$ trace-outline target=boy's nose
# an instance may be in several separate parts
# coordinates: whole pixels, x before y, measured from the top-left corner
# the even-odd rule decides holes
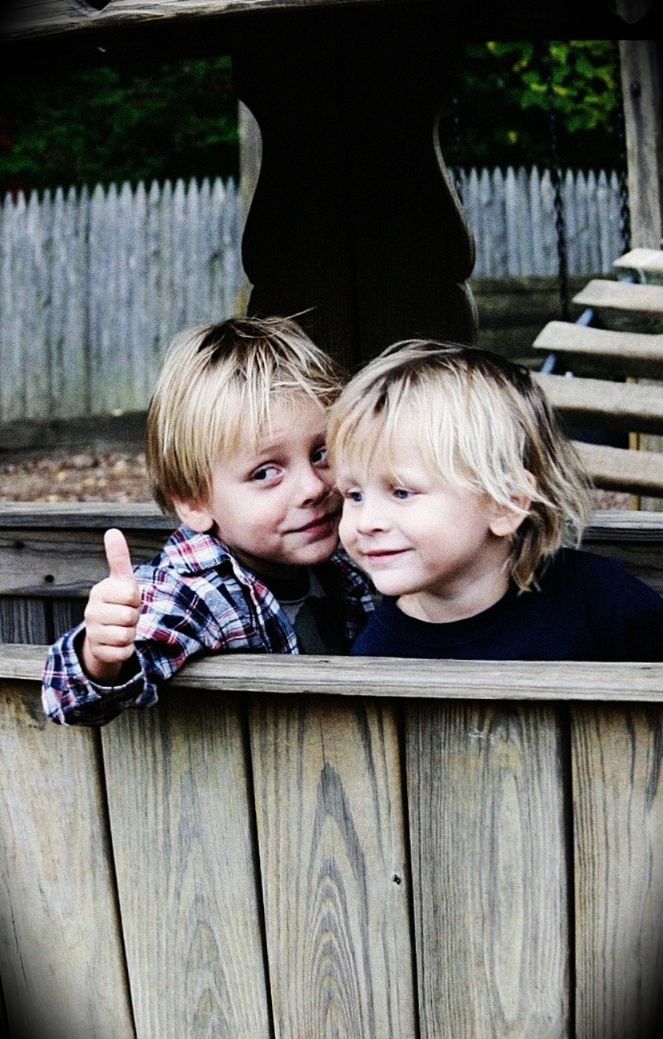
[[[300,479],[300,500],[303,505],[308,505],[315,504],[329,494],[332,488],[331,480],[326,481],[319,470],[312,466],[308,466],[302,472]]]
[[[358,508],[350,510],[358,533],[367,535],[385,530],[388,526],[388,522],[382,511],[373,503],[366,499]]]

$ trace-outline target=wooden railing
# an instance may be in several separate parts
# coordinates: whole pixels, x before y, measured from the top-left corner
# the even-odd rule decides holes
[[[663,1016],[663,787],[661,781],[663,664],[513,663],[228,655],[193,663],[163,691],[160,705],[145,712],[130,710],[102,729],[58,728],[42,715],[38,685],[46,647],[13,643],[0,648],[0,973],[9,1022],[17,1039],[574,1039],[646,1039]],[[111,520],[127,529],[139,561],[163,538],[168,521],[140,509],[74,516],[61,506],[30,520],[27,506],[6,509],[0,524],[1,605],[33,635],[39,623],[64,621],[67,590],[81,591],[102,564],[101,529]],[[663,525],[659,515],[617,513],[597,518],[587,544],[624,557],[630,568],[663,590]]]
[[[129,711],[103,729],[59,729],[41,715],[38,679],[45,647],[4,646],[0,653],[1,974],[9,1018],[18,1035],[54,1039],[196,1039],[221,1035],[239,1039],[447,1039],[612,1039],[650,1036],[661,1011],[663,879],[663,791],[660,783],[663,665],[511,664],[237,656],[192,664],[151,711]]]

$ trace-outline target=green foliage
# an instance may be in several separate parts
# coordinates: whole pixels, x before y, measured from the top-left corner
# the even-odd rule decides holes
[[[451,105],[446,105],[441,122],[442,148],[448,162],[464,165],[530,165],[549,166],[552,160],[550,121],[551,103],[557,116],[560,160],[562,165],[577,168],[616,167],[620,161],[617,132],[619,114],[618,71],[615,41],[576,41],[552,41],[549,46],[542,41],[496,41],[467,44],[456,72],[457,117],[455,121]]]
[[[0,191],[88,184],[198,176],[237,175],[238,162],[237,102],[232,90],[230,58],[221,58],[182,61],[142,72],[105,67],[26,80],[17,76],[4,78],[0,98]]]
[[[136,70],[108,67],[31,77],[5,76],[0,88],[0,191],[141,180],[238,174],[237,102],[232,87],[229,57],[175,61],[159,68]],[[559,121],[559,148],[562,165],[580,168],[618,165],[616,57],[614,41],[553,41],[549,48],[538,41],[468,43],[460,48],[440,126],[442,149],[447,162],[462,165],[551,165],[549,106],[552,98]]]

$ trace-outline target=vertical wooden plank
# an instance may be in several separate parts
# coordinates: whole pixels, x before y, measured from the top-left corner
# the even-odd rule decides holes
[[[409,707],[406,736],[408,801],[411,833],[414,907],[422,1039],[478,1039],[566,1039],[568,1032],[568,994],[567,903],[560,732],[554,708],[533,706],[430,704]]]
[[[31,597],[24,597],[0,596],[0,643],[48,644],[51,640],[51,630],[49,620],[49,604],[47,600]]]
[[[143,712],[130,711],[104,728],[102,735],[111,825],[130,981],[138,1039],[179,1039],[208,1036],[218,1039],[270,1039],[270,1028],[260,925],[259,889],[252,838],[253,815],[240,711],[228,698],[199,691],[165,695],[157,708]]]
[[[663,100],[663,43],[659,40],[630,40],[620,40],[619,46],[626,135],[629,203],[630,207],[632,247],[661,248],[663,239],[663,129],[660,116]]]
[[[65,730],[48,722],[42,712],[37,683],[1,683],[0,688],[0,907],[0,970],[10,1024],[23,1039],[133,1039],[134,1032],[129,1000],[98,751],[98,733],[94,730]]]
[[[384,705],[305,701],[260,701],[252,706],[250,727],[259,841],[276,1039],[312,1037],[319,1039],[412,1039],[416,1036],[408,904],[408,880],[397,731],[393,709]]]
[[[583,1039],[647,1039],[661,1033],[663,1017],[663,787],[661,780],[663,713],[662,707],[596,707],[574,707],[572,736],[575,837],[576,945],[577,981],[577,1035]]]

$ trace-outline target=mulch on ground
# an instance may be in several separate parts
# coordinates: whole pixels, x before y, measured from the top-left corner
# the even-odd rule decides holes
[[[41,455],[32,453],[29,457],[0,458],[0,502],[20,501],[49,502],[143,502],[152,500],[145,465],[144,452],[117,451],[105,453],[55,451]]]
[[[27,457],[0,458],[0,502],[22,501],[47,502],[144,502],[152,500],[145,464],[144,451],[74,452],[63,450],[40,454],[33,452]],[[597,508],[628,510],[634,508],[634,499],[629,495],[616,492],[598,491],[593,493]]]

